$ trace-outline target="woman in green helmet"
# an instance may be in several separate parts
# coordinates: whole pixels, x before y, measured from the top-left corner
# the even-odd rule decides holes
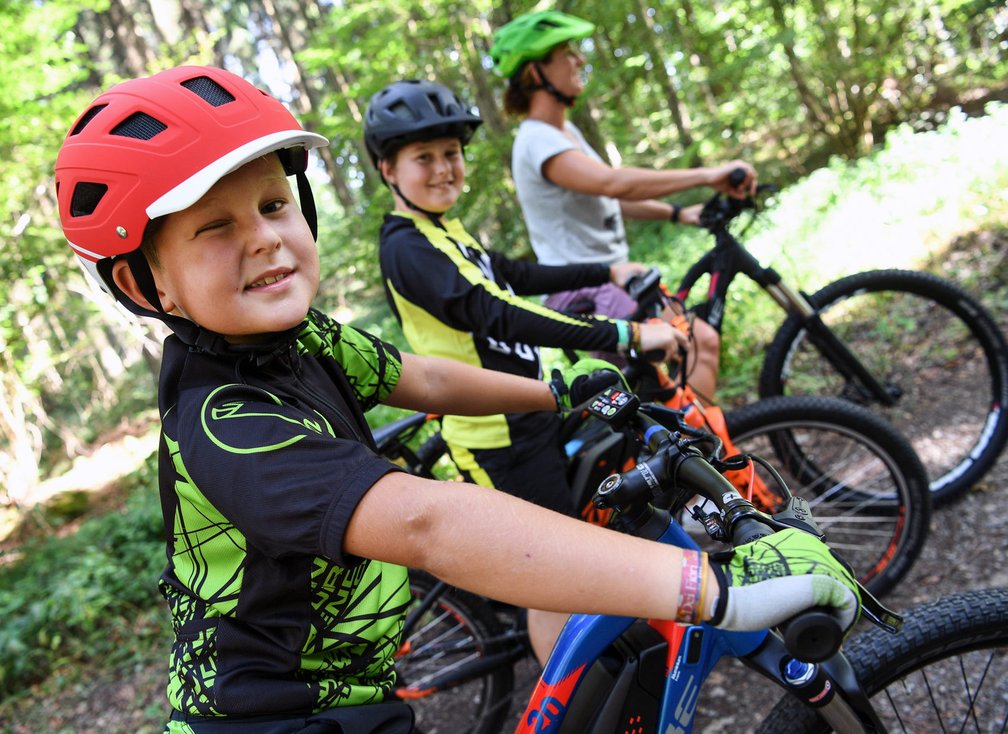
[[[551,265],[592,262],[609,264],[626,261],[629,253],[623,218],[669,221],[698,225],[700,205],[681,207],[658,198],[705,185],[738,198],[755,191],[756,173],[750,164],[736,160],[719,166],[685,169],[614,168],[608,165],[591,147],[567,115],[585,86],[581,71],[586,61],[575,42],[594,33],[593,23],[558,11],[541,11],[519,16],[496,31],[490,53],[498,72],[509,79],[504,98],[505,111],[522,118],[512,147],[512,175],[533,248],[540,263]],[[713,401],[719,358],[719,337],[716,330],[698,319],[693,322],[692,335],[695,342],[688,368],[689,382],[702,399]],[[545,301],[552,309],[567,310],[574,302],[594,301],[596,312],[619,318],[633,312],[636,304],[620,289],[609,286],[554,294]],[[741,184],[732,187],[728,176],[738,167],[747,174]]]

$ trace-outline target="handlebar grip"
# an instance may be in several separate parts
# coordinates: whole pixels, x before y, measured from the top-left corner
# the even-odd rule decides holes
[[[792,656],[804,662],[815,663],[823,662],[833,656],[840,648],[844,636],[838,620],[822,607],[817,607],[798,614],[782,626],[782,630],[785,647]]]
[[[737,167],[729,174],[729,182],[732,187],[737,187],[742,184],[746,177],[746,172],[742,167]]]

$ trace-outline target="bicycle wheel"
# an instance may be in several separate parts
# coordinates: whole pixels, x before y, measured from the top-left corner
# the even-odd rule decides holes
[[[826,542],[849,562],[864,585],[874,594],[885,594],[905,575],[922,550],[929,528],[931,510],[925,471],[906,439],[882,418],[859,406],[833,398],[802,396],[767,398],[725,414],[727,431],[738,451],[764,457],[780,474],[792,493],[809,501],[813,517],[825,534]],[[768,487],[775,486],[770,474],[757,463],[756,472]]]
[[[797,315],[786,319],[767,350],[759,382],[760,396],[814,394],[839,396],[878,409],[909,438],[928,472],[933,500],[937,506],[962,494],[991,468],[1008,440],[1008,418],[1002,409],[1008,399],[1008,349],[1005,339],[986,310],[961,288],[935,275],[918,271],[882,270],[854,274],[828,285],[809,298],[827,328],[844,344],[895,399],[895,404],[886,408],[858,382],[844,379],[812,344],[812,338]]]
[[[421,734],[455,734],[462,731],[477,734],[495,734],[500,731],[509,708],[513,681],[512,660],[506,655],[508,637],[487,600],[452,587],[448,587],[405,631],[396,658],[397,682],[396,695],[410,704],[416,713],[416,733]],[[428,574],[410,569],[410,582],[413,601],[406,617],[431,594],[437,580]],[[466,673],[466,668],[499,654],[498,664],[477,673]],[[456,681],[451,681],[452,673],[458,673]]]
[[[861,683],[889,732],[1005,732],[1008,728],[1008,588],[958,593],[914,608],[905,615],[902,632],[894,635],[876,628],[852,639],[844,649]],[[828,728],[811,709],[789,694],[781,699],[758,730],[762,734],[827,732]]]

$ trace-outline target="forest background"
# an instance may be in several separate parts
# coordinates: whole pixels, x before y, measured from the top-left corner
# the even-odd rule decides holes
[[[781,184],[785,191],[753,241],[783,271],[829,280],[868,265],[904,264],[929,246],[913,232],[887,231],[876,241],[859,226],[944,215],[929,231],[936,240],[1008,222],[1008,109],[997,103],[1008,99],[1008,7],[994,0],[766,0],[567,2],[401,0],[217,2],[198,0],[3,0],[0,14],[0,291],[0,540],[33,532],[54,533],[80,509],[38,510],[46,486],[117,433],[131,432],[155,419],[155,388],[163,326],[128,315],[85,279],[59,230],[51,169],[63,137],[90,100],[114,82],[182,63],[214,64],[230,69],[283,99],[307,127],[331,139],[310,170],[320,214],[319,246],[324,274],[317,306],[403,345],[380,291],[376,253],[378,226],[391,200],[368,160],[361,135],[363,113],[372,94],[395,78],[431,78],[445,83],[478,109],[486,124],[468,147],[468,188],[455,212],[485,243],[516,257],[532,256],[508,170],[513,121],[500,109],[504,81],[493,72],[488,54],[493,29],[527,10],[554,7],[591,19],[598,28],[582,45],[589,63],[587,90],[571,116],[612,165],[687,167],[741,158],[754,162],[763,180]],[[669,225],[630,223],[633,258],[660,265],[671,282],[708,243],[701,233]],[[36,638],[46,623],[19,615],[29,635],[9,625],[0,634],[0,695],[30,680],[39,660],[19,653],[19,645],[40,643],[58,652],[68,645],[66,636]],[[756,326],[760,312],[744,307],[748,320],[726,337],[725,396],[743,396],[748,367],[774,323]],[[0,567],[13,564],[21,555],[9,545],[0,547]],[[944,197],[951,181],[972,193],[951,203]],[[7,613],[25,599],[0,594],[0,612]],[[863,245],[855,254],[843,239]]]

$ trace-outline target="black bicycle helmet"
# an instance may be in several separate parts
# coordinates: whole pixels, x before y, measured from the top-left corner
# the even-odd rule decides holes
[[[373,95],[365,116],[364,131],[365,143],[373,163],[377,168],[379,160],[387,158],[409,143],[445,137],[458,138],[464,147],[483,121],[452,92],[442,84],[424,80],[403,80],[392,83]]]

